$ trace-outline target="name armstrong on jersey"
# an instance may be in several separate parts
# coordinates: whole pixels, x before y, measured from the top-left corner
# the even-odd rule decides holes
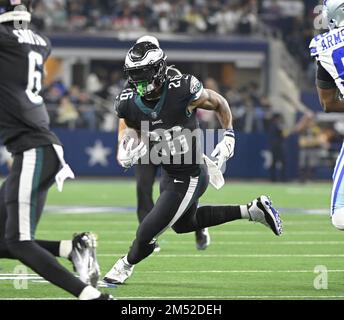
[[[317,48],[320,48],[315,43],[321,42],[321,46],[324,51],[336,46],[339,44],[344,42],[344,28],[333,30],[332,31],[315,36],[313,40],[311,45],[314,49],[313,54],[317,54]]]

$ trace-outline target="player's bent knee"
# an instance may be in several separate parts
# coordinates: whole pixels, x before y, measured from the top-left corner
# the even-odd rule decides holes
[[[177,224],[177,225],[172,226],[172,229],[178,234],[184,234],[189,232],[185,229],[185,227],[181,225],[180,225]]]
[[[344,207],[343,209],[337,210],[335,212],[332,217],[332,222],[333,226],[339,230],[344,231]]]

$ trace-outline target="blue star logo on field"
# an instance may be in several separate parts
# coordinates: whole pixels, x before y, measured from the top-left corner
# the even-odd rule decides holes
[[[7,151],[6,147],[2,146],[0,148],[0,165],[4,165],[8,163],[12,158],[11,154]]]
[[[86,152],[89,156],[89,161],[88,163],[90,167],[95,167],[93,166],[99,165],[103,167],[108,167],[109,165],[108,156],[112,154],[112,149],[108,148],[103,145],[102,141],[98,140],[96,140],[94,146],[86,148]]]

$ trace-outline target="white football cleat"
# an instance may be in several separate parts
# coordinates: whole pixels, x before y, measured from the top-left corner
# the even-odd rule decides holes
[[[114,284],[123,284],[132,274],[134,269],[134,265],[127,264],[124,260],[124,257],[118,260],[113,267],[105,276],[103,280],[105,283]]]
[[[72,242],[73,246],[72,251],[68,259],[73,262],[74,269],[79,275],[81,281],[87,284],[91,285],[96,288],[99,279],[100,273],[100,268],[96,256],[97,237],[92,233],[87,232],[75,235]]]
[[[206,229],[202,229],[195,232],[196,240],[196,246],[197,250],[206,250],[207,248],[210,244],[211,240],[208,228],[204,228]]]
[[[250,221],[257,222],[261,223],[272,230],[275,235],[279,236],[283,233],[282,222],[279,214],[277,210],[272,206],[272,202],[270,198],[266,196],[262,196],[248,205],[248,210],[250,218]]]

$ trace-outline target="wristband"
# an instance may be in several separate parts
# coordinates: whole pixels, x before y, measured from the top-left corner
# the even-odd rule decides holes
[[[233,129],[229,129],[224,132],[224,137],[230,137],[235,138],[235,133]]]

